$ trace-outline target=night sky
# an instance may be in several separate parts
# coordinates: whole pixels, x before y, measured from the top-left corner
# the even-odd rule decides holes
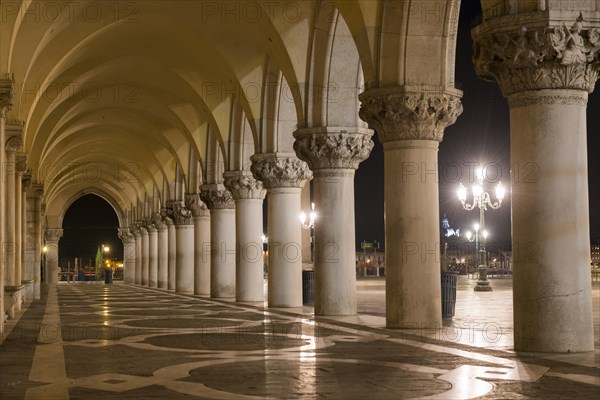
[[[439,153],[440,191],[440,217],[446,214],[453,229],[459,227],[463,233],[479,219],[476,211],[465,212],[456,196],[456,191],[459,181],[468,184],[468,163],[482,163],[490,166],[488,172],[498,170],[502,175],[502,181],[508,184],[510,163],[509,150],[509,114],[507,101],[501,94],[497,84],[483,81],[476,76],[472,60],[472,40],[470,34],[471,23],[482,12],[478,1],[462,1],[458,35],[456,77],[457,87],[465,92],[462,100],[464,111],[455,124],[447,128]],[[74,203],[66,214],[63,225],[65,232],[60,244],[60,258],[83,257],[84,264],[94,259],[97,246],[106,242],[114,250],[112,257],[121,259],[123,246],[117,235],[118,220],[112,207],[102,199],[93,195],[86,195]],[[362,163],[356,174],[355,187],[356,242],[358,249],[362,240],[384,242],[384,223],[383,152],[381,144],[375,138],[375,145],[370,158]],[[593,242],[600,242],[600,119],[600,94],[598,88],[590,97],[588,108],[588,149],[591,233]],[[490,234],[489,245],[497,245],[499,249],[510,250],[510,199],[508,195],[500,209],[486,212],[486,227]],[[485,188],[493,194],[493,183]]]

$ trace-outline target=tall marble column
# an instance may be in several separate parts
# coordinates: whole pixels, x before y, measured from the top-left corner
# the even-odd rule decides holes
[[[236,263],[236,301],[243,302],[264,302],[264,268],[262,236],[263,232],[263,203],[266,193],[262,183],[254,178],[251,171],[232,171],[224,173],[224,185],[230,191],[235,202],[235,225],[237,252]]]
[[[294,148],[298,157],[306,162],[314,174],[314,201],[318,208],[318,217],[315,221],[314,255],[315,289],[314,298],[316,315],[353,315],[357,313],[356,292],[356,245],[354,217],[354,173],[360,163],[368,157],[373,147],[372,130],[361,128],[324,128],[303,129],[294,133],[295,141]]]
[[[139,229],[141,237],[141,286],[149,286],[149,259],[150,255],[149,242],[149,237],[148,230],[143,221],[139,223]]]
[[[388,328],[437,328],[441,326],[441,294],[439,230],[438,169],[438,147],[446,127],[454,123],[462,111],[460,100],[461,92],[452,88],[429,87],[421,85],[413,87],[408,86],[371,89],[360,95],[361,104],[360,117],[378,132],[378,136],[384,147],[384,158],[386,273],[386,323]]]
[[[119,238],[123,241],[123,255],[124,253],[123,265],[124,283],[129,284],[135,283],[135,237],[131,232],[129,228],[119,228],[118,233]]]
[[[43,190],[43,185],[39,183],[32,184],[31,194],[33,198],[33,241],[34,239],[33,248],[33,264],[32,268],[33,272],[34,290],[34,299],[40,299],[41,293],[40,285],[42,280],[42,273],[41,269],[42,261],[42,249],[43,237],[42,239],[43,230],[42,226],[43,220],[42,216]]]
[[[295,154],[272,153],[268,154],[259,154],[252,156],[252,171],[256,179],[262,181],[268,196],[268,249],[269,253],[268,268],[268,307],[302,307],[302,257],[301,244],[302,239],[301,226],[298,218],[301,212],[301,189],[312,175],[306,163],[296,158]]]
[[[161,213],[156,213],[153,217],[157,231],[158,253],[157,287],[163,289],[168,289],[168,264],[169,260],[168,247],[168,229]]]
[[[21,224],[21,261],[22,281],[33,283],[33,269],[28,268],[31,264],[27,259],[27,248],[29,247],[28,234],[28,226],[29,204],[27,197],[28,190],[31,186],[31,172],[24,172],[22,175],[22,180],[21,185],[22,189],[21,202],[21,215],[22,219]],[[32,300],[30,297],[28,300]]]
[[[45,231],[45,241],[47,249],[48,249],[45,255],[45,275],[47,284],[57,284],[58,280],[59,258],[58,260],[59,250],[59,241],[63,234],[63,229],[47,228]]]
[[[518,14],[487,21],[473,29],[474,43],[474,60],[478,74],[483,78],[497,81],[509,102],[512,181],[512,202],[513,293],[515,350],[564,353],[594,351],[590,263],[586,111],[589,92],[593,91],[598,77],[600,58],[600,25],[597,18],[591,22],[575,20],[577,13],[554,13],[550,3],[550,13],[556,17],[550,20],[547,11],[529,14],[526,26]]]
[[[148,287],[158,288],[158,235],[156,226],[152,217],[146,221],[146,226],[148,233],[148,245],[149,247],[148,252],[149,262],[148,260],[149,268]]]
[[[168,261],[167,276],[168,274],[167,286],[168,290],[176,290],[176,267],[177,241],[175,225],[173,219],[169,216],[168,209],[165,209],[160,212],[167,226],[168,246]]]
[[[6,127],[6,140],[5,149],[6,161],[4,165],[5,171],[6,187],[4,204],[6,221],[4,226],[5,242],[5,251],[6,267],[5,286],[13,286],[20,285],[20,281],[16,282],[17,274],[17,262],[20,261],[17,257],[17,220],[20,220],[16,214],[18,210],[16,206],[17,194],[16,180],[17,176],[16,167],[16,150],[22,146],[22,124],[11,124]],[[20,199],[20,192],[18,195]]]
[[[141,231],[139,228],[138,224],[135,224],[130,227],[131,231],[134,236],[135,240],[135,267],[134,282],[137,286],[142,284],[142,238]]]
[[[210,212],[204,203],[200,199],[199,194],[188,194],[186,197],[186,207],[192,212],[194,224],[194,294],[199,295],[210,295],[210,264],[211,266],[209,250],[210,238]]]
[[[236,293],[236,281],[235,277],[236,265],[235,220],[235,205],[231,193],[221,185],[203,185],[200,196],[202,200],[207,206],[210,212],[210,296],[214,298],[228,298],[235,297]]]
[[[191,211],[182,204],[174,202],[168,210],[170,218],[174,221],[176,236],[175,291],[183,293],[194,293],[194,228]]]
[[[15,206],[14,210],[15,218],[15,244],[14,248],[15,264],[15,276],[14,280],[16,285],[21,285],[23,278],[23,271],[22,267],[23,263],[23,249],[24,245],[23,238],[23,191],[22,182],[23,174],[26,170],[26,155],[22,153],[16,154],[15,165]],[[20,291],[16,293],[17,299],[15,306],[15,311],[20,311],[24,293]]]
[[[5,132],[6,114],[12,107],[14,79],[11,75],[4,73],[0,77],[0,166],[4,166],[5,162]],[[5,244],[4,229],[6,222],[4,206],[0,205],[0,337],[4,331],[4,322],[5,318],[4,305],[4,287],[6,283],[5,279],[6,269]],[[2,172],[0,169],[0,200],[4,203],[5,195],[5,180]]]

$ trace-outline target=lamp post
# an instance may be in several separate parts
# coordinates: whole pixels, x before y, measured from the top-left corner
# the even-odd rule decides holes
[[[309,214],[309,218],[307,222],[307,217],[306,212],[302,211],[299,217],[302,227],[302,228],[310,230],[310,235],[311,257],[311,261],[314,261],[314,225],[317,215],[315,209],[315,204],[311,202],[311,210]]]
[[[487,278],[487,264],[485,248],[485,237],[487,234],[485,230],[485,224],[484,213],[489,206],[492,209],[499,209],[505,194],[505,190],[500,181],[494,190],[498,201],[493,202],[488,192],[484,191],[483,185],[485,177],[484,168],[477,168],[475,176],[476,182],[472,185],[473,203],[467,203],[467,188],[460,183],[457,193],[462,205],[465,210],[472,210],[479,207],[480,217],[479,227],[483,235],[483,241],[478,251],[479,255],[479,263],[478,268],[479,278],[474,289],[476,291],[493,291]],[[476,245],[479,244],[478,229],[475,236],[476,241]]]
[[[48,246],[46,245],[44,245],[42,249],[43,262],[42,265],[42,272],[41,277],[42,275],[42,281],[47,282],[47,278],[46,267],[47,269],[46,262],[46,255],[48,251]]]
[[[485,262],[481,263],[480,253],[480,249],[479,244],[481,243],[483,247],[488,236],[488,232],[484,230],[484,231],[480,232],[480,225],[476,222],[473,227],[476,234],[473,234],[469,231],[466,232],[466,237],[469,242],[475,242],[475,265],[487,264]]]

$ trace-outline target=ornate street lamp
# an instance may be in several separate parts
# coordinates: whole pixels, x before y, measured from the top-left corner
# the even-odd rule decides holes
[[[484,213],[489,206],[492,209],[497,209],[501,207],[502,201],[505,195],[505,187],[499,182],[495,189],[497,201],[493,202],[488,192],[484,191],[483,185],[485,176],[484,172],[482,168],[478,168],[475,175],[476,181],[472,186],[473,202],[468,204],[467,199],[467,188],[460,183],[457,193],[460,200],[465,210],[472,210],[479,207],[480,216],[479,229],[483,232],[484,240],[478,251],[479,255],[479,267],[478,265],[479,278],[474,289],[476,291],[493,291],[487,278],[487,265],[485,245],[485,224]],[[477,234],[479,230],[477,228],[475,238],[479,243],[479,238]]]

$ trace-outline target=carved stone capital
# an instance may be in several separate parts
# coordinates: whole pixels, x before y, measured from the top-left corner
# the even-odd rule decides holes
[[[27,169],[27,155],[24,153],[19,153],[16,155],[15,162],[15,169],[18,174],[23,174]]]
[[[206,204],[209,210],[228,209],[235,209],[235,203],[231,192],[226,189],[220,185],[204,185],[201,189],[200,197],[202,201]]]
[[[369,155],[374,145],[372,138],[373,133],[370,129],[352,128],[336,128],[326,127],[313,129],[307,128],[298,130],[294,134],[295,139],[294,148],[299,159],[305,161],[312,171],[327,169],[351,169],[356,170],[361,162],[365,160]]]
[[[5,130],[6,138],[5,136],[6,144],[5,151],[8,153],[15,153],[23,144],[23,137],[24,123],[21,121],[8,121],[5,125]]]
[[[167,209],[167,213],[170,219],[172,219],[175,225],[179,226],[180,225],[191,225],[193,216],[191,211],[184,204],[177,202],[173,202]]]
[[[0,114],[4,114],[6,111],[11,109],[13,104],[14,84],[14,76],[6,73],[0,76]]]
[[[131,232],[129,228],[119,228],[118,231],[118,235],[124,244],[130,244],[135,242],[135,238],[133,233]]]
[[[294,154],[273,153],[267,154],[256,154],[251,157],[252,164],[251,169],[255,178],[263,182],[264,187],[268,189],[281,188],[302,188],[306,182],[312,178],[312,173],[305,162],[297,158]]]
[[[30,171],[23,173],[22,178],[22,191],[27,193],[30,188],[32,183],[32,175]]]
[[[156,232],[156,226],[152,217],[148,217],[143,220],[143,226],[149,233],[152,232]]]
[[[210,215],[208,209],[206,205],[200,198],[200,194],[185,194],[185,202],[186,206],[192,213],[193,217],[198,217]]]
[[[510,23],[510,16],[478,27],[473,30],[474,44],[474,54],[473,58],[477,73],[481,78],[498,82],[505,97],[521,91],[548,89],[568,89],[583,90],[591,93],[599,76],[600,68],[600,28],[592,28],[584,30],[581,20],[567,22],[551,21],[530,21],[530,25]]]
[[[154,212],[151,218],[153,224],[157,230],[162,230],[167,228],[167,226],[165,222],[161,213],[160,212],[156,212],[155,214]]]
[[[266,189],[264,189],[262,182],[254,178],[254,177],[251,171],[228,171],[223,174],[224,178],[224,185],[231,193],[234,200],[247,199],[264,199],[266,194]]]
[[[135,223],[128,228],[134,237],[135,238],[141,238],[141,232],[137,224]]]
[[[43,198],[44,192],[44,188],[43,184],[38,182],[34,182],[33,184],[32,182],[30,196],[34,197],[36,200],[40,200]]]
[[[46,229],[45,232],[45,240],[48,242],[58,242],[63,235],[64,232],[63,229]]]
[[[400,140],[431,140],[441,142],[446,128],[454,123],[463,110],[460,99],[463,93],[458,90],[449,88],[438,88],[426,86],[398,86],[374,89],[370,89],[359,95],[361,105],[359,116],[377,131],[381,143]]]
[[[169,215],[168,211],[168,207],[164,208],[161,208],[160,215],[160,216],[165,224],[168,226],[173,225],[174,223],[172,219]]]

